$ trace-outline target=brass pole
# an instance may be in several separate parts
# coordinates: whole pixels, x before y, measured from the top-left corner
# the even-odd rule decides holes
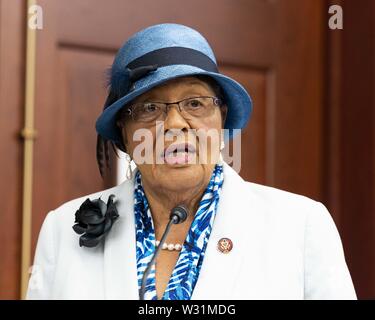
[[[34,140],[36,136],[36,132],[34,128],[34,115],[35,93],[35,74],[36,52],[36,29],[29,28],[28,23],[28,11],[31,6],[36,4],[36,0],[28,0],[26,11],[26,52],[25,77],[24,126],[21,134],[24,139],[23,181],[22,217],[22,236],[21,259],[21,299],[24,299],[26,294],[29,276],[31,248],[32,214],[32,190],[33,156],[33,148]]]

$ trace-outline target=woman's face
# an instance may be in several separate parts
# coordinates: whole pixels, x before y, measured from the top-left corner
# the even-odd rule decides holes
[[[202,183],[207,183],[219,158],[221,135],[220,135],[226,115],[226,106],[215,106],[209,116],[199,117],[183,117],[178,108],[177,104],[170,105],[167,114],[163,121],[142,122],[133,120],[130,116],[126,118],[121,126],[122,134],[127,151],[135,162],[146,183],[154,187],[174,191],[192,188]],[[215,93],[209,84],[195,77],[185,77],[172,80],[145,93],[134,100],[131,104],[142,102],[174,102],[193,97],[206,96],[214,97]],[[141,144],[152,143],[152,153],[153,157],[151,163],[139,163],[138,157]],[[149,130],[150,141],[134,139],[134,134],[140,129]]]

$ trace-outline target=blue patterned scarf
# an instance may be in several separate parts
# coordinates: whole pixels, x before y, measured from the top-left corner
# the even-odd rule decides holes
[[[199,275],[200,270],[204,257],[207,244],[212,228],[217,209],[221,189],[223,182],[223,167],[220,165],[216,165],[208,185],[205,190],[185,241],[183,245],[176,264],[162,298],[164,300],[190,300]],[[138,169],[135,177],[134,196],[134,204],[136,235],[136,249],[137,269],[138,285],[140,291],[143,274],[155,251],[155,234],[151,212],[142,185],[141,175]],[[155,282],[155,263],[146,281],[146,285],[145,300],[157,300],[157,296]]]

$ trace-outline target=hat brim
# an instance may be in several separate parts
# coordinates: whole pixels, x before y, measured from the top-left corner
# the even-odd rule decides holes
[[[227,107],[227,116],[224,127],[226,129],[243,129],[247,124],[250,118],[253,108],[252,99],[242,85],[229,77],[219,73],[209,72],[193,66],[187,65],[172,65],[159,68],[136,82],[135,89],[106,108],[99,117],[96,122],[96,129],[98,133],[106,139],[114,142],[120,145],[122,139],[119,130],[116,125],[116,115],[123,107],[137,97],[155,87],[173,79],[185,76],[204,75],[210,76],[216,80],[223,90]],[[230,130],[228,138],[233,138],[233,130]]]

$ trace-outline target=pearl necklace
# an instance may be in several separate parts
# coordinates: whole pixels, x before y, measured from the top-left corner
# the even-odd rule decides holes
[[[171,243],[169,244],[165,243],[162,245],[162,249],[164,250],[175,251],[173,250],[180,251],[182,249],[182,245],[180,244],[175,244]],[[159,246],[160,242],[158,239],[156,242],[156,246]]]

